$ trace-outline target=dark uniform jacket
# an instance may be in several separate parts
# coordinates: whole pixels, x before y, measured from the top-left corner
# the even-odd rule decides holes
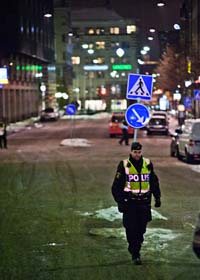
[[[194,232],[193,241],[193,250],[197,257],[200,258],[200,215],[199,213],[198,217]]]
[[[117,170],[112,186],[112,193],[115,200],[118,204],[118,207],[120,212],[124,212],[128,204],[133,204],[131,203],[137,204],[137,203],[141,205],[141,204],[148,205],[150,208],[151,202],[151,195],[153,194],[155,201],[159,201],[160,199],[161,194],[159,186],[159,182],[158,178],[153,169],[153,164],[150,162],[148,166],[147,166],[150,172],[150,192],[147,194],[136,195],[131,192],[125,192],[124,189],[126,181],[126,175],[123,161],[121,161],[118,166]],[[142,156],[138,161],[134,160],[132,156],[130,154],[129,159],[129,160],[134,166],[140,175],[140,173],[142,168],[143,158]]]

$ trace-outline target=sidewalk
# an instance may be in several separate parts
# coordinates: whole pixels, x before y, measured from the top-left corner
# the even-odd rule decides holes
[[[34,127],[39,125],[40,126],[42,125],[39,122],[39,117],[34,117],[36,118],[25,119],[27,120],[17,122],[15,123],[10,123],[7,127],[7,133],[8,135],[19,132],[20,131],[21,131],[34,126]]]

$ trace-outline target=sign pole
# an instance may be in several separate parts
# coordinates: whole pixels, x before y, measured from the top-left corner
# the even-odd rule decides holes
[[[148,109],[143,105],[139,103],[141,99],[146,100],[151,100],[152,96],[153,83],[153,79],[151,75],[129,74],[128,79],[127,89],[126,96],[127,99],[136,99],[138,103],[133,104],[129,106],[127,110],[125,115],[127,123],[132,127],[134,127],[134,130],[133,141],[136,142],[138,131],[139,128],[144,127],[149,120],[149,118],[150,118]]]
[[[134,130],[134,135],[133,142],[136,142],[138,129],[136,127]]]
[[[134,132],[133,142],[136,142],[138,132],[138,128],[136,128],[135,127]],[[137,101],[139,104],[141,99],[139,98],[138,97]]]
[[[77,110],[77,107],[73,104],[69,104],[66,108],[66,113],[71,116],[70,120],[71,119],[70,125],[71,123],[70,135],[71,141],[72,141],[74,126],[75,128],[75,116],[74,116]]]

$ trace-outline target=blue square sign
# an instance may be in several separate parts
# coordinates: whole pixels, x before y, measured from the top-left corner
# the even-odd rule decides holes
[[[153,81],[153,77],[149,75],[130,74],[129,74],[127,87],[126,98],[129,99],[136,99],[151,100],[152,98]]]

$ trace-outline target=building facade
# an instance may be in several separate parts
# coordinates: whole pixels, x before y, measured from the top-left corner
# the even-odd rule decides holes
[[[138,73],[137,62],[137,29],[134,21],[124,19],[115,12],[110,7],[100,7],[98,8],[85,8],[76,10],[72,10],[71,18],[73,34],[73,52],[72,56],[73,74],[73,88],[72,86],[73,99],[79,101],[82,109],[98,109],[106,109],[110,111],[111,103],[120,104],[121,100],[125,100],[128,75],[130,73]]]
[[[56,65],[55,63],[56,69],[56,97],[63,99],[68,98],[72,95],[72,64],[71,60],[72,52],[72,39],[71,16],[71,0],[54,0],[54,18],[55,40],[55,51]],[[62,106],[62,103],[58,105]]]
[[[6,118],[8,122],[14,122],[28,118],[33,116],[37,116],[42,105],[42,101],[48,103],[48,95],[49,91],[48,78],[48,64],[54,64],[54,56],[53,23],[51,17],[53,14],[53,1],[37,0],[8,0],[1,3],[0,16],[0,34],[1,38],[0,51],[0,68],[6,69],[8,76],[8,83],[0,85],[0,117]],[[40,89],[41,85],[45,86],[43,91],[43,95]]]
[[[187,76],[188,74],[187,82],[188,84],[185,89],[185,97],[190,100],[191,108],[194,117],[200,117],[200,100],[195,99],[194,92],[196,90],[200,90],[200,2],[197,0],[183,0],[181,8],[181,21],[182,25],[181,36],[181,46],[185,56],[187,67]]]

